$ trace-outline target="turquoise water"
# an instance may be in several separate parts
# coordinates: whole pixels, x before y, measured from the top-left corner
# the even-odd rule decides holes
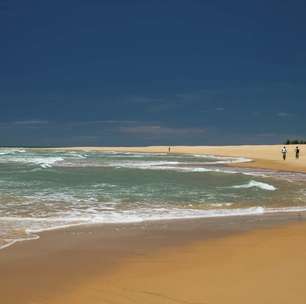
[[[162,219],[258,214],[268,212],[289,211],[306,209],[306,175],[300,174],[279,173],[265,170],[251,170],[229,167],[225,165],[248,160],[242,159],[217,157],[206,155],[183,155],[136,153],[100,153],[41,151],[22,149],[0,149],[0,246],[4,246],[20,239],[34,238],[37,231],[78,224],[131,222]]]

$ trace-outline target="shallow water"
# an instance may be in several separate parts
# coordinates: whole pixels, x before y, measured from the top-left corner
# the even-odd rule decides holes
[[[306,210],[306,174],[278,173],[267,170],[253,170],[225,167],[229,163],[234,163],[249,160],[240,158],[220,157],[206,155],[182,155],[138,153],[99,153],[61,152],[35,152],[25,149],[0,149],[0,246],[4,246],[20,239],[35,238],[35,232],[65,226],[92,223],[113,223],[163,219],[258,214],[268,212]]]

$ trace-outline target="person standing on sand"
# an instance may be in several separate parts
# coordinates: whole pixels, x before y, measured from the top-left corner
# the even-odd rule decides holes
[[[168,153],[170,153],[171,149],[170,145],[168,148]]]
[[[295,153],[296,159],[299,159],[300,150],[298,146],[296,146]]]
[[[281,151],[281,152],[283,156],[283,160],[286,160],[287,152],[288,152],[286,147],[284,146]]]

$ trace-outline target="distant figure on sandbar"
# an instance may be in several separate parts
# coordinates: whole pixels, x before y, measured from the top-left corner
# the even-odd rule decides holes
[[[296,146],[295,153],[296,159],[299,159],[300,150],[298,146]]]
[[[283,156],[283,160],[286,160],[286,157],[288,152],[286,147],[284,146],[281,151],[281,152]]]
[[[171,147],[169,145],[168,149],[168,153],[172,152],[171,151]]]

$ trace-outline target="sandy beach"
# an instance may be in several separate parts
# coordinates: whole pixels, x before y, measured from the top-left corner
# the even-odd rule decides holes
[[[42,233],[39,240],[19,243],[0,251],[0,281],[1,301],[8,304],[27,303],[55,304],[74,303],[225,303],[301,303],[305,303],[306,294],[304,287],[306,276],[306,227],[304,214],[264,216],[153,222],[124,225],[106,225],[70,228]]]
[[[217,303],[305,303],[306,299],[305,283],[306,277],[306,234],[305,213],[285,213],[281,214],[155,222],[146,222],[135,224],[78,226],[73,228],[42,232],[38,240],[19,242],[0,251],[0,300],[6,304],[53,304],[140,303]],[[172,147],[172,153],[198,153],[251,158],[255,160],[241,165],[288,171],[306,171],[306,159],[302,156],[305,146],[301,146],[301,160],[295,160],[292,151],[294,147],[290,145],[288,161],[281,160],[280,150],[281,146],[241,146],[239,147]],[[166,152],[167,147],[137,148],[64,148],[73,150],[94,151]]]
[[[170,153],[201,154],[211,154],[219,156],[244,157],[252,160],[252,162],[239,164],[238,166],[252,168],[263,168],[283,171],[306,172],[306,145],[299,145],[300,151],[300,158],[295,160],[295,149],[296,145],[287,145],[288,153],[286,161],[283,161],[281,151],[283,145],[241,145],[239,146],[171,146]],[[163,153],[168,153],[168,146],[149,146],[147,147],[80,147],[58,148],[51,149],[51,150],[66,151],[72,150],[75,151],[104,151],[127,152]]]
[[[306,38],[306,1],[216,1],[84,0],[46,1],[0,0],[0,105],[0,304],[306,304]]]

